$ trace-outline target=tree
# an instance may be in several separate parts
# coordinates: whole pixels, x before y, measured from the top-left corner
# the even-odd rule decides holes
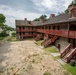
[[[7,25],[5,26],[6,30],[11,31],[13,31],[15,29]]]
[[[3,23],[0,23],[0,29],[3,25]]]
[[[1,28],[4,24],[6,20],[5,21],[6,17],[2,14],[0,14],[0,26]]]
[[[65,11],[65,13],[69,13],[69,10],[68,7]]]
[[[15,37],[16,36],[16,32],[13,32],[12,35],[13,36]]]
[[[5,23],[5,21],[6,17],[2,14],[0,14],[0,23]]]
[[[8,34],[7,34],[6,30],[3,30],[0,34],[0,36],[4,37],[10,35]]]
[[[2,30],[11,31],[15,31],[15,28],[13,28],[5,24],[4,26],[3,24],[2,28],[1,26]]]
[[[45,20],[47,17],[46,15],[42,15],[38,18],[43,19]]]
[[[5,24],[6,20],[5,21],[6,17],[2,14],[0,14],[0,27],[2,30],[2,32],[0,32],[0,36],[4,36],[2,37],[7,36],[8,36],[7,32],[8,33],[7,31],[13,31],[14,30],[15,32],[15,29]]]
[[[35,18],[37,19],[34,19],[34,21],[39,21],[39,18]]]
[[[58,15],[64,14],[64,12],[58,12]]]
[[[39,21],[41,19],[47,20],[47,16],[46,15],[42,15],[38,18],[34,19],[34,21]]]

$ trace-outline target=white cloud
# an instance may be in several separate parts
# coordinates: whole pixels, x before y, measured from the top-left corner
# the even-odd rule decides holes
[[[8,24],[10,26],[15,27],[15,20],[17,19],[21,19],[21,20],[25,18],[30,19],[28,20],[32,20],[40,16],[42,14],[35,13],[31,13],[27,11],[21,10],[16,10],[8,6],[2,5],[0,5],[0,13],[3,13],[6,17],[6,24]]]
[[[7,17],[6,19],[6,23],[8,26],[15,27],[15,18],[11,17]]]
[[[56,0],[33,0],[33,1],[36,6],[43,7],[43,9],[46,8],[50,10],[52,7],[52,6],[56,5]]]
[[[66,9],[68,6],[73,0],[64,0],[65,2],[64,6],[65,6]]]
[[[48,10],[55,11],[56,13],[61,12],[63,12],[68,6],[72,1],[72,0],[67,1],[69,0],[33,0],[34,4],[40,8],[39,10],[44,12]]]
[[[45,7],[49,9],[50,11],[52,8],[52,6],[56,5],[56,0],[43,0],[41,4]]]
[[[25,6],[25,10],[23,9],[24,10],[19,9],[19,10],[14,7],[13,9],[11,6],[7,5],[0,5],[0,13],[3,13],[6,17],[7,22],[6,23],[11,26],[14,27],[15,27],[15,19],[22,19],[26,18],[30,20],[32,20],[38,17],[42,14],[45,14],[50,15],[46,13],[48,13],[48,12],[52,13],[53,12],[57,14],[59,12],[61,12],[65,10],[72,1],[72,0],[67,1],[69,0],[30,0],[34,3],[33,8],[36,8],[39,12],[39,14],[36,10],[32,9],[32,12],[28,10],[30,9],[27,7],[29,7],[26,3],[27,9]],[[32,5],[33,4],[29,5],[32,6]],[[22,7],[24,7],[23,5]],[[30,8],[31,10],[31,7]]]

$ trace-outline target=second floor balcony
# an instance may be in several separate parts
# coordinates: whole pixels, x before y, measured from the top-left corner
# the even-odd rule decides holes
[[[15,31],[20,32],[35,32],[37,30],[35,29],[18,29]]]
[[[37,32],[48,34],[56,35],[68,38],[72,38],[76,39],[76,31],[64,30],[55,30],[49,29],[51,30],[43,29],[37,29]]]

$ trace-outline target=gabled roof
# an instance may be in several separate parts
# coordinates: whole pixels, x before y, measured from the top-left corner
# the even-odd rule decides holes
[[[76,21],[76,20],[75,16],[74,18],[70,18],[70,14],[61,14],[59,15],[54,17],[50,19],[50,17],[46,22],[45,20],[42,24],[40,21],[34,21],[22,20],[16,20],[16,26],[37,26],[44,25],[53,24],[60,23],[69,22]]]
[[[22,20],[15,20],[16,26],[34,26],[38,25],[39,22],[38,21],[34,21]]]
[[[22,20],[15,20],[16,26],[24,26],[29,24],[26,22],[27,21]]]
[[[41,22],[37,21],[31,21],[31,25],[34,26],[39,26],[37,25]]]

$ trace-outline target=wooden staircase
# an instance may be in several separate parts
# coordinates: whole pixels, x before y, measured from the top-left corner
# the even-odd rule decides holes
[[[69,52],[65,58],[64,57],[65,62],[68,62],[66,63],[70,62],[71,59],[75,56],[76,56],[76,48],[75,48]]]
[[[40,35],[36,35],[38,36],[34,39],[37,41],[41,39],[43,37]]]
[[[45,41],[43,45],[45,46],[43,47],[47,47],[54,42],[55,42],[55,40],[59,37],[57,36],[53,36],[52,38],[47,40],[48,41]]]
[[[70,43],[65,49],[60,52],[60,58],[62,58],[70,51],[71,45]]]
[[[41,45],[43,46],[45,43],[46,42],[48,41],[48,38],[42,42]]]
[[[65,49],[61,51],[60,56],[61,59],[62,57],[62,60],[68,63],[69,63],[71,59],[75,56],[76,56],[76,48],[72,49],[71,48],[72,44],[69,44]]]

